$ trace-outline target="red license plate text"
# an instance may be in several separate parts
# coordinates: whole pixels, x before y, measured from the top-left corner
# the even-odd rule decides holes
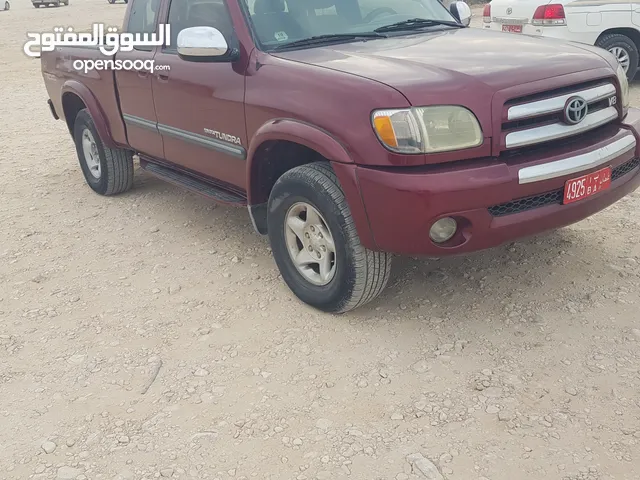
[[[502,32],[518,33],[522,33],[522,25],[502,25]]]
[[[609,188],[611,184],[611,168],[607,167],[596,172],[577,178],[568,180],[565,185],[564,194],[564,199],[563,203],[567,204],[579,201]]]

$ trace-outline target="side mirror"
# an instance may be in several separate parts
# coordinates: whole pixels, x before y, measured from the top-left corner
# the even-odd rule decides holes
[[[463,1],[456,1],[451,4],[449,8],[452,15],[462,24],[469,27],[470,23],[472,14],[469,5]]]
[[[180,31],[177,38],[177,51],[179,56],[185,60],[192,61],[207,61],[212,62],[231,61],[236,58],[238,52],[234,49],[230,49],[224,36],[218,29],[206,26],[199,26],[186,28]]]

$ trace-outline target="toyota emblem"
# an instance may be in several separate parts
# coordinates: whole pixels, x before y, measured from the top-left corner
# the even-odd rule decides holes
[[[587,116],[588,110],[588,105],[585,99],[581,97],[575,96],[567,99],[564,109],[564,122],[570,125],[574,125],[580,123]]]
[[[510,7],[506,9],[506,13],[507,15],[511,15],[512,13],[512,8]]]

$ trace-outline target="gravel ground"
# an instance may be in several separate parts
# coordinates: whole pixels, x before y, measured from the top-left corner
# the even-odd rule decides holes
[[[57,25],[88,26],[92,20],[120,23],[126,6],[95,0],[71,0],[71,6],[36,10],[24,0],[14,0],[11,12],[0,12],[0,125],[0,422],[0,479],[119,479],[184,478],[231,480],[265,479],[462,480],[616,480],[640,478],[640,292],[639,191],[591,218],[569,228],[468,257],[433,261],[405,258],[396,260],[389,289],[372,305],[341,317],[324,316],[296,301],[278,276],[265,239],[254,235],[246,211],[221,207],[138,172],[132,192],[115,198],[101,198],[86,187],[65,125],[50,118],[38,62],[21,53],[26,31],[50,30]],[[633,87],[634,104],[640,107],[640,82]]]

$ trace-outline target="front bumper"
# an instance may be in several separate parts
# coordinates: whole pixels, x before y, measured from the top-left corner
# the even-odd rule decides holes
[[[630,109],[623,125],[613,125],[589,139],[571,143],[554,151],[554,157],[545,156],[545,149],[539,149],[513,160],[489,158],[453,166],[441,165],[408,170],[384,170],[361,167],[355,169],[375,246],[378,250],[407,255],[445,256],[481,250],[577,222],[611,205],[640,186],[640,110]],[[562,205],[562,192],[566,181],[608,166],[614,171],[610,188],[595,195],[568,205]],[[455,218],[459,226],[457,234],[445,244],[436,244],[429,237],[430,228],[435,221],[446,216]],[[584,168],[575,168],[581,161]]]

